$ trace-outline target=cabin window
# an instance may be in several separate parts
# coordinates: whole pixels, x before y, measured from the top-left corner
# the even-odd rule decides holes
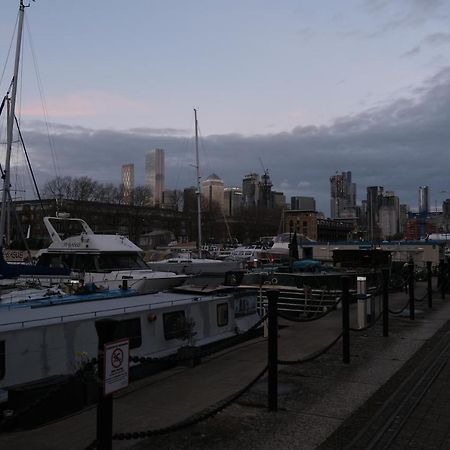
[[[120,339],[129,338],[129,348],[132,349],[140,347],[142,343],[141,325],[140,318],[135,318],[133,319],[123,320],[119,321],[116,329],[115,336],[116,339]]]
[[[144,269],[148,268],[142,258],[139,254],[131,253],[105,253],[99,255],[98,261],[98,265],[100,270],[111,270],[134,269]]]
[[[2,379],[5,377],[6,367],[6,356],[5,345],[5,341],[0,341],[0,379]]]
[[[96,270],[95,263],[95,255],[89,254],[78,254],[76,255],[75,256],[73,266],[73,270],[79,271],[82,272],[93,272]]]
[[[220,327],[228,325],[229,318],[228,311],[228,303],[222,303],[217,305],[217,325]]]
[[[185,311],[181,310],[163,314],[164,336],[166,340],[177,339],[183,339],[186,334],[186,322]]]

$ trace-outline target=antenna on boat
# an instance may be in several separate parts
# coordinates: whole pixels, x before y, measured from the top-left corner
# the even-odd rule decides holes
[[[201,190],[200,177],[199,159],[198,138],[198,130],[197,109],[193,108],[194,112],[195,124],[195,137],[196,159],[196,164],[197,186],[197,214],[198,236],[198,252],[199,258],[201,258],[202,246],[201,223],[201,195],[200,188]]]

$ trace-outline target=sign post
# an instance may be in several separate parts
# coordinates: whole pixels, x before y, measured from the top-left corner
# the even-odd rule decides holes
[[[114,341],[116,327],[118,322],[111,319],[103,319],[95,322],[96,329],[98,337],[98,367],[99,399],[97,409],[97,433],[96,442],[98,450],[112,450],[113,397],[112,393],[127,386],[129,381],[129,339],[122,339]]]

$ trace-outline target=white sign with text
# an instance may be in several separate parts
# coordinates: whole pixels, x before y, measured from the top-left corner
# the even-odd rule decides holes
[[[105,344],[104,349],[104,362],[105,366],[104,375],[104,395],[110,394],[128,386],[129,382],[129,339],[122,339]]]

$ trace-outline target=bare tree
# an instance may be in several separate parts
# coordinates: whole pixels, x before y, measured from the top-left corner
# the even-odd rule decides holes
[[[148,186],[144,186],[140,185],[133,189],[133,205],[138,206],[147,206],[151,204],[152,192],[151,188]]]

